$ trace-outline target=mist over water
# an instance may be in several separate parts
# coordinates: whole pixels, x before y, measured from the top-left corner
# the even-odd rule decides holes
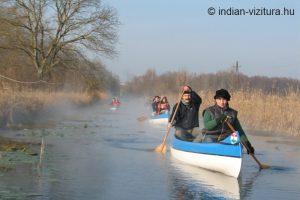
[[[110,106],[103,104],[74,110],[69,107],[67,112],[61,109],[63,115],[54,119],[57,123],[55,127],[42,129],[2,132],[6,136],[30,139],[39,141],[43,136],[46,142],[46,152],[43,159],[42,168],[38,171],[35,164],[27,164],[17,165],[15,169],[2,174],[0,181],[0,199],[55,199],[66,200],[72,199],[76,200],[83,199],[156,199],[300,199],[300,187],[299,183],[300,173],[300,138],[262,135],[258,133],[248,136],[256,150],[257,158],[263,163],[271,165],[270,169],[259,171],[257,164],[245,153],[242,170],[240,178],[236,179],[217,173],[186,165],[172,158],[168,152],[165,156],[151,151],[161,142],[166,130],[165,125],[152,125],[148,121],[140,122],[136,119],[142,115],[150,116],[151,110],[142,99],[123,100],[119,110],[110,110]]]

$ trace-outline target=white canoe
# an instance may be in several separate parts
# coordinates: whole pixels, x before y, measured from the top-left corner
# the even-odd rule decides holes
[[[112,107],[109,109],[114,111],[118,109],[118,107]]]
[[[150,123],[155,124],[167,125],[168,123],[169,114],[167,113],[163,113],[163,114],[151,116],[151,118],[149,120]]]
[[[196,143],[185,141],[180,140],[173,137],[172,144],[170,150],[173,157],[185,163],[206,169],[218,172],[237,178],[240,174],[242,163],[242,146],[239,141],[239,135],[237,131],[229,136],[219,143]]]

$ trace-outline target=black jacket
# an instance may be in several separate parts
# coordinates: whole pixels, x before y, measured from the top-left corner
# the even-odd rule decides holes
[[[173,125],[176,127],[177,127],[188,130],[189,129],[191,129],[195,127],[199,127],[199,109],[202,102],[202,100],[198,94],[196,92],[192,91],[191,91],[191,101],[189,105],[184,105],[181,101],[177,111],[176,115],[172,124]],[[177,105],[176,103],[173,107],[172,112],[169,118],[169,122],[171,122],[171,120],[174,114]]]

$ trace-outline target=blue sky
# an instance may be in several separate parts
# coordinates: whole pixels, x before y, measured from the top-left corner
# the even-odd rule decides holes
[[[106,0],[105,3],[117,9],[120,20],[122,24],[119,29],[119,41],[117,48],[119,55],[112,60],[104,58],[103,60],[108,69],[120,76],[121,80],[126,80],[137,74],[142,74],[149,68],[154,68],[160,73],[182,69],[198,73],[212,73],[222,70],[226,70],[238,60],[242,66],[240,71],[248,75],[282,76],[296,78],[300,78],[300,1],[296,0],[220,0]],[[230,7],[248,9],[265,7],[266,8],[282,9],[283,8],[294,9],[295,16],[230,16],[208,15],[207,11],[209,7],[226,9]]]

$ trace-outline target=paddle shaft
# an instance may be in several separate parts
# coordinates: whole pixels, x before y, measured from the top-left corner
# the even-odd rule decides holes
[[[183,96],[184,91],[183,91],[180,96],[180,98],[178,102],[175,110],[171,119],[170,123],[172,124],[174,120],[178,110],[182,96]],[[166,145],[166,141],[170,131],[171,128],[168,124],[166,133],[163,139],[162,146],[162,150],[165,145]]]
[[[265,168],[256,157],[253,153],[249,153],[251,156],[257,163],[261,169],[264,169]],[[235,130],[233,126],[226,120],[228,119],[225,120],[230,129],[234,132],[235,132]],[[245,143],[241,141],[241,144],[246,148],[248,152],[250,152],[248,147],[244,144]]]

